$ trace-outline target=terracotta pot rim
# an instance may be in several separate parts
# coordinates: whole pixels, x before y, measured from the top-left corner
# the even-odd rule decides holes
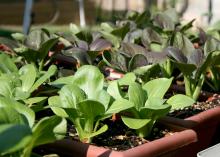
[[[105,148],[79,142],[68,139],[66,139],[60,140],[50,144],[45,145],[43,146],[49,148],[50,151],[53,151],[57,153],[57,151],[62,152],[66,152],[65,157],[71,156],[71,154],[73,154],[77,152],[80,154],[79,157],[81,156],[96,157],[123,157],[142,156],[141,153],[145,156],[149,156],[154,157],[174,151],[183,147],[191,144],[197,142],[197,135],[195,131],[191,129],[187,129],[182,127],[177,126],[176,130],[182,130],[179,132],[177,132],[172,135],[161,138],[130,149],[123,151],[116,151]],[[170,124],[172,125],[168,125],[172,128],[175,128],[175,125]]]
[[[220,123],[220,106],[213,108],[202,112],[187,118],[183,119],[178,118],[174,117],[166,116],[160,119],[159,121],[162,123],[167,123],[176,125],[188,128],[194,128],[199,126],[202,127],[206,127],[212,125],[218,125],[216,124]]]

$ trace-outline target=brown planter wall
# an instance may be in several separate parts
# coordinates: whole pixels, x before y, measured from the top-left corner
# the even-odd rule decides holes
[[[181,119],[170,117],[166,117],[160,120],[160,122],[174,129],[175,130],[179,130],[180,132],[174,134],[174,135],[162,138],[142,145],[128,150],[119,152],[106,149],[102,147],[98,147],[91,145],[69,140],[63,140],[43,146],[48,150],[54,153],[62,154],[60,156],[71,157],[124,157],[187,157],[195,157],[198,152],[208,147],[212,144],[214,137],[220,140],[220,136],[216,136],[217,130],[220,125],[220,106],[200,113],[196,115],[185,119]],[[184,130],[183,128],[189,128]]]
[[[128,150],[119,152],[110,150],[105,148],[82,143],[70,140],[62,140],[51,144],[45,145],[43,147],[50,152],[57,153],[62,156],[69,157],[160,157],[184,157],[188,156],[192,157],[192,154],[196,154],[195,153],[191,146],[197,141],[197,136],[195,132],[195,131],[177,126],[170,124],[169,127],[170,127],[175,131],[179,130],[179,132],[177,132],[170,136],[165,137],[142,145]]]
[[[180,126],[192,129],[196,131],[198,138],[198,140],[194,146],[193,146],[196,151],[198,152],[220,141],[220,137],[218,134],[219,127],[220,125],[220,107],[216,107],[216,108],[211,109],[185,119],[181,119],[170,117],[166,117],[160,120],[162,121],[160,122],[174,124]]]

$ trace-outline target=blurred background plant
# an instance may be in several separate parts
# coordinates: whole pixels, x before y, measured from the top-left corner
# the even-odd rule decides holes
[[[26,33],[29,31],[29,27],[33,28],[37,28],[42,27],[48,28],[53,31],[69,31],[67,24],[72,23],[80,24],[82,26],[92,27],[93,29],[97,29],[96,25],[104,21],[110,21],[114,23],[117,20],[124,17],[127,11],[132,10],[140,12],[147,10],[153,12],[166,10],[168,8],[175,8],[180,16],[185,20],[188,21],[194,18],[196,18],[194,25],[199,26],[206,26],[217,22],[220,12],[217,7],[220,2],[216,0],[208,0],[204,1],[194,0],[25,0],[27,1],[19,0],[16,1],[12,0],[1,0],[0,5],[1,10],[0,15],[1,20],[0,23],[0,36],[10,36],[11,33],[16,32],[22,32]]]

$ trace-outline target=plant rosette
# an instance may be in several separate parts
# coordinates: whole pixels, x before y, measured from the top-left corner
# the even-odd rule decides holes
[[[40,71],[32,64],[28,64],[24,65],[19,69],[18,69],[13,61],[10,57],[5,54],[0,54],[0,59],[1,63],[0,68],[0,82],[1,86],[0,89],[0,96],[24,102],[26,104],[30,107],[34,104],[40,103],[41,102],[47,99],[47,97],[43,96],[35,96],[36,92],[37,94],[39,90],[56,72],[58,68],[54,65],[51,65],[48,69],[47,71]]]
[[[220,55],[220,51],[213,48],[213,44],[216,44],[210,41],[213,39],[207,39],[204,45],[204,49],[195,49],[191,41],[184,35],[180,33],[177,33],[175,37],[175,41],[173,46],[166,49],[168,55],[174,64],[181,72],[184,78],[185,88],[185,94],[189,96],[195,100],[197,100],[202,89],[202,87],[206,78],[205,79],[205,75],[206,73],[208,68],[212,68],[218,64],[218,62]]]
[[[32,151],[33,148],[44,144],[53,142],[64,137],[66,130],[66,121],[60,117],[57,116],[45,117],[41,119],[35,123],[35,115],[34,111],[25,105],[14,100],[9,98],[0,97],[0,156],[7,157],[5,156],[10,156],[29,157],[34,155]]]
[[[77,72],[73,76],[65,77],[59,79],[51,83],[51,85],[60,86],[64,85],[59,92],[59,96],[50,97],[48,101],[51,108],[56,115],[69,119],[74,125],[81,141],[86,142],[91,142],[93,137],[98,135],[104,132],[108,129],[108,125],[100,125],[103,120],[112,116],[112,114],[117,113],[130,108],[134,106],[131,103],[124,101],[124,103],[113,101],[111,97],[107,92],[104,86],[104,76],[96,66],[86,65],[79,68]]]
[[[141,85],[135,82],[136,78],[133,73],[127,73],[123,78],[116,81],[112,81],[109,85],[107,91],[115,100],[118,104],[127,102],[133,104],[133,107],[126,110],[126,114],[121,113],[122,122],[130,128],[136,130],[137,134],[141,137],[147,137],[150,133],[156,121],[160,118],[168,114],[170,111],[186,107],[192,105],[194,102],[194,100],[187,96],[180,94],[175,95],[167,99],[163,98],[165,94],[169,88],[172,82],[173,78],[168,79],[166,78],[162,78],[154,79],[150,81],[143,85]],[[122,86],[127,86],[128,90],[126,92],[122,90]]]

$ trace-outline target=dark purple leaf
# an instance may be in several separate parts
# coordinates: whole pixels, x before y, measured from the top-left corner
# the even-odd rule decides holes
[[[0,37],[0,44],[4,44],[5,45],[11,49],[13,49],[17,47],[18,47],[18,45],[15,41],[4,37]]]
[[[147,28],[143,30],[142,38],[142,42],[144,46],[148,48],[149,47],[151,42],[162,43],[161,37],[162,38],[157,32],[150,28]]]
[[[165,14],[161,13],[159,13],[154,17],[154,21],[155,25],[160,27],[161,28],[165,30],[163,31],[170,31],[174,30],[175,26],[175,25],[171,18]]]
[[[80,62],[80,65],[92,64],[91,60],[88,54],[86,53],[88,52],[83,49],[75,47],[72,48],[64,51],[61,53],[66,56],[72,57],[76,59],[79,64]]]
[[[129,69],[128,67],[129,71],[132,71],[139,67],[141,67],[147,65],[148,65],[148,61],[146,57],[144,55],[140,54],[137,54],[133,56],[129,63]]]
[[[77,45],[78,47],[87,51],[89,48],[88,43],[82,40],[78,40],[77,43]]]
[[[135,55],[140,54],[146,57],[148,61],[148,62],[153,63],[158,63],[164,60],[165,60],[167,55],[165,53],[155,52],[150,52],[148,51],[143,47],[136,44],[128,43],[122,43],[122,52],[123,50],[122,54],[124,54],[126,56],[131,58],[132,57]]]
[[[101,51],[111,48],[112,44],[108,41],[104,39],[97,39],[91,43],[90,46],[90,50],[93,51]]]
[[[194,51],[195,49],[192,43],[189,39],[190,38],[188,38],[183,34],[179,32],[177,32],[175,36],[173,46],[179,49],[186,57],[191,55]]]
[[[114,68],[112,69],[116,69],[122,72],[127,72],[127,62],[126,57],[121,54],[119,53],[121,52],[110,51],[112,52],[108,51],[104,51],[103,54],[103,60],[106,64],[108,66]]]
[[[94,42],[97,38],[98,39],[102,37],[102,34],[99,32],[92,32],[92,37]]]
[[[171,58],[172,59],[173,59],[178,62],[185,63],[187,63],[187,59],[179,49],[174,47],[169,47],[165,49],[164,52],[166,55],[167,53],[167,56]]]
[[[128,32],[125,37],[123,41],[126,43],[135,43],[135,40],[139,39],[139,37],[140,39],[143,33],[144,32],[140,29],[136,29],[136,30]]]
[[[202,28],[199,28],[199,44],[203,44],[202,45],[206,42],[207,38],[207,36],[205,32]]]
[[[145,55],[149,63],[152,64],[159,63],[167,59],[167,54],[162,52],[150,52],[150,51],[145,54],[147,55]]]
[[[117,54],[116,55],[117,51],[116,53],[111,53],[112,61],[113,62],[111,62],[114,67],[117,67],[115,68],[121,71],[127,72],[128,71],[127,66],[127,62],[126,57],[125,57],[119,53]]]
[[[77,64],[77,60],[75,58],[64,55],[60,53],[58,53],[54,55],[54,58],[60,62],[62,63],[74,65]]]
[[[147,55],[146,54],[147,52],[145,48],[136,44],[130,43],[121,43],[122,49],[122,50],[127,57],[131,57],[137,54]]]
[[[209,36],[207,40],[206,41],[204,48],[205,57],[206,56],[208,56],[208,54],[214,51],[219,50],[220,50],[220,41],[214,38]]]
[[[188,61],[189,64],[194,64],[198,67],[199,67],[203,64],[204,60],[204,55],[201,49],[197,49],[189,56]]]

